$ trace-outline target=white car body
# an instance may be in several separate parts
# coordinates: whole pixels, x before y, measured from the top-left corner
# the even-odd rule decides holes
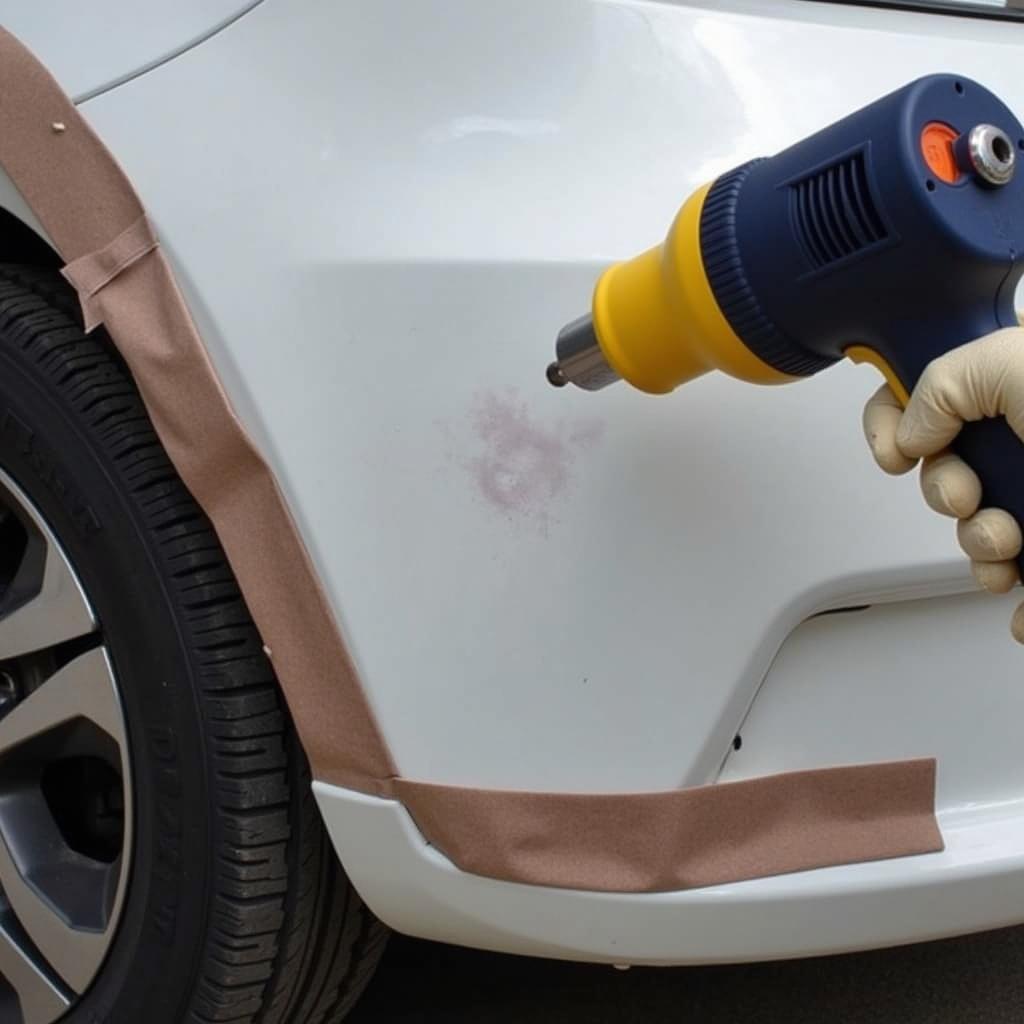
[[[429,845],[401,805],[316,781],[316,796],[343,865],[369,906],[389,925],[411,934],[494,950],[619,963],[691,963],[799,956],[907,942],[1024,921],[1024,763],[1019,755],[1023,657],[1008,636],[1006,602],[977,594],[949,524],[923,509],[914,479],[888,480],[873,465],[858,426],[873,371],[845,364],[798,386],[762,389],[713,375],[657,400],[620,385],[599,395],[550,389],[543,376],[557,328],[586,308],[599,269],[656,242],[691,189],[753,156],[768,155],[916,76],[943,70],[974,77],[1024,113],[1024,23],[798,0],[520,0],[348,3],[287,0],[85,4],[77,29],[60,0],[5,1],[1,20],[46,63],[127,171],[149,211],[228,395],[284,491],[402,775],[451,785],[559,792],[647,792],[836,764],[936,756],[943,852],[668,893],[614,894],[532,887],[467,875]],[[0,176],[0,205],[35,225],[22,197]]]

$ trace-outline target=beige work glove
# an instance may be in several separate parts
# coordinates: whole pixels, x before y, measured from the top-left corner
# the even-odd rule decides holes
[[[1024,327],[1003,329],[957,348],[934,360],[921,376],[905,411],[887,384],[879,389],[868,402],[863,415],[864,432],[879,467],[891,474],[905,474],[923,458],[920,480],[926,504],[939,513],[956,518],[959,544],[971,560],[972,571],[979,584],[993,593],[1006,593],[1020,580],[1015,560],[1022,547],[1021,528],[1013,517],[1001,509],[979,507],[982,486],[971,468],[947,448],[965,422],[1003,415],[1018,437],[1024,438]],[[1011,630],[1016,641],[1024,643],[1024,602],[1013,614]]]

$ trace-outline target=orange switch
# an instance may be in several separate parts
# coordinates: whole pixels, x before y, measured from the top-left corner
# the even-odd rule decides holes
[[[960,176],[953,149],[953,144],[960,134],[949,125],[941,122],[931,122],[925,126],[921,134],[920,141],[923,156],[929,168],[936,177],[949,184],[955,183]]]

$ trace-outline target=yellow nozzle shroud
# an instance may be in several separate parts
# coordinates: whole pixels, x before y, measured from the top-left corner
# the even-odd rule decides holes
[[[593,295],[592,316],[595,334],[606,361],[618,375],[644,392],[664,394],[714,368],[745,381],[765,384],[790,382],[796,378],[776,370],[756,356],[736,334],[720,310],[707,278],[700,245],[700,224],[703,205],[712,182],[695,191],[681,208],[663,244],[603,272]]]

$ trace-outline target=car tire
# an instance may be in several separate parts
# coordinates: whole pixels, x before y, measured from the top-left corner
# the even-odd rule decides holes
[[[154,432],[126,366],[102,329],[84,334],[75,296],[54,270],[0,264],[0,471],[8,482],[9,537],[0,518],[0,631],[10,607],[29,544],[28,508],[54,537],[94,615],[93,631],[8,660],[1,646],[0,730],[0,1024],[183,1024],[328,1024],[342,1019],[365,987],[382,953],[388,932],[360,901],[335,857],[312,797],[310,771],[264,648],[211,524],[180,481]],[[18,911],[43,889],[28,869],[41,848],[24,838],[24,815],[3,812],[9,804],[51,814],[72,860],[86,871],[90,855],[124,883],[108,944],[92,978],[65,978],[44,953],[48,939]],[[124,767],[119,771],[107,733],[80,719],[4,751],[4,725],[28,720],[24,710],[76,659],[96,659],[102,649],[123,714]],[[22,968],[33,965],[67,1006],[55,1017],[49,995],[32,994]],[[108,790],[87,792],[95,767]],[[92,753],[69,755],[76,742]],[[81,807],[103,805],[91,818]]]

